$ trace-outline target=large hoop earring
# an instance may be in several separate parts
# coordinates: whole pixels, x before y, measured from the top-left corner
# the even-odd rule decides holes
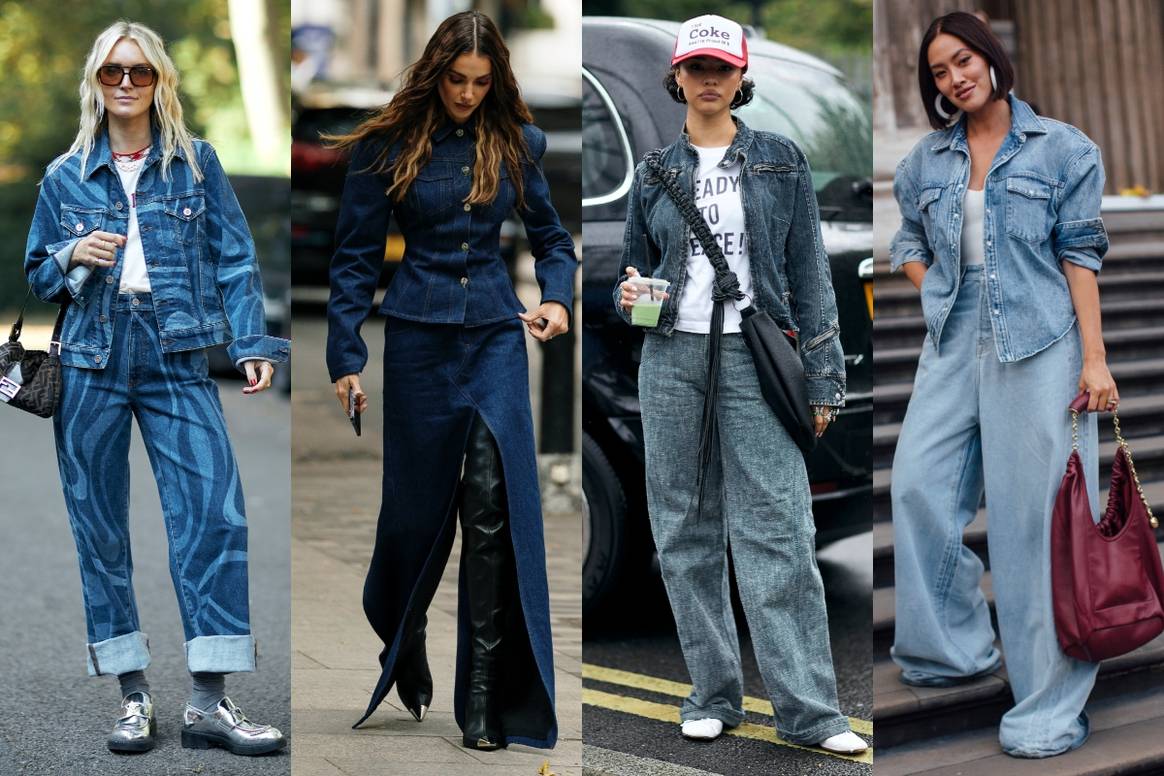
[[[735,97],[734,97],[730,107],[733,108],[739,107],[742,103],[744,99],[742,88],[737,90]]]
[[[934,103],[935,110],[939,116],[947,122],[947,127],[952,126],[958,122],[962,115],[962,110],[957,110],[952,114],[946,112],[942,105],[943,94],[939,93],[936,97]]]
[[[677,95],[677,100],[681,103],[686,105],[687,101],[685,95],[681,87],[677,87],[676,91]]]
[[[989,68],[989,75],[992,86],[992,92],[997,94],[998,88],[995,70],[992,64]]]

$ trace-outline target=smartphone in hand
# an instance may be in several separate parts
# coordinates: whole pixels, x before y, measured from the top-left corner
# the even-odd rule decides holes
[[[348,397],[348,416],[357,436],[361,436],[361,414],[357,411],[358,399],[359,394],[353,388],[349,388]]]

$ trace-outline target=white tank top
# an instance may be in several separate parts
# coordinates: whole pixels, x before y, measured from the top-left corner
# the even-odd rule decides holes
[[[963,266],[982,265],[984,261],[984,190],[974,190],[967,188],[963,205],[963,223],[961,237],[961,254]]]

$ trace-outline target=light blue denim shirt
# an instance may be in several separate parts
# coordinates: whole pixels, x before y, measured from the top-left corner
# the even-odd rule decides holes
[[[289,356],[290,341],[267,335],[260,276],[253,239],[241,209],[213,148],[203,140],[193,141],[203,179],[198,181],[180,148],[170,164],[169,175],[163,177],[159,135],[155,127],[152,146],[138,181],[136,195],[138,223],[162,346],[165,353],[204,348],[229,342],[228,353],[237,366],[249,358],[285,362]],[[114,267],[69,266],[76,243],[95,230],[126,235],[130,216],[127,197],[114,166],[106,133],[100,133],[83,169],[79,152],[62,159],[43,178],[26,247],[25,270],[34,294],[44,301],[69,302],[61,333],[61,362],[69,366],[102,369],[108,363],[113,335],[113,308],[119,289],[124,250],[117,250]]]
[[[985,177],[984,266],[996,348],[1000,362],[1014,362],[1038,353],[1066,334],[1075,322],[1074,308],[1061,262],[1070,262],[1098,272],[1109,241],[1099,212],[1105,177],[1099,148],[1076,127],[1037,116],[1026,103],[1010,95],[1011,127]],[[918,143],[896,168],[894,191],[903,221],[890,246],[891,268],[895,271],[912,260],[928,266],[921,289],[921,302],[928,332],[936,349],[960,285],[962,205],[971,169],[964,119],[953,127],[929,134]]]
[[[845,365],[829,261],[821,237],[818,207],[807,158],[791,140],[776,133],[752,130],[736,117],[737,133],[719,166],[726,166],[738,160],[741,165],[741,193],[755,306],[768,313],[781,328],[798,332],[810,403],[822,406],[843,406],[845,397]],[[691,230],[657,179],[640,163],[636,169],[629,197],[621,267],[633,266],[642,274],[668,280],[671,284],[657,327],[645,329],[650,334],[671,336],[678,316],[678,306],[687,276],[687,260],[692,239]],[[693,193],[698,169],[698,154],[684,131],[676,142],[664,149],[659,163]],[[613,288],[614,305],[620,316],[630,324],[629,316],[619,303],[622,275]]]

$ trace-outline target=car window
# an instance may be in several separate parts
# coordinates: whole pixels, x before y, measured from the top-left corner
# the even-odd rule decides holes
[[[611,111],[608,101],[595,85],[589,73],[584,71],[583,85],[582,124],[583,162],[582,169],[582,195],[585,205],[600,204],[621,197],[628,186],[633,172],[625,133],[617,116]]]
[[[809,161],[823,217],[829,209],[849,212],[853,208],[852,184],[870,178],[872,173],[872,136],[870,123],[866,110],[842,81],[830,73],[768,57],[752,56],[747,74],[756,84],[753,102],[736,111],[751,128],[777,132],[790,138],[803,150]]]

